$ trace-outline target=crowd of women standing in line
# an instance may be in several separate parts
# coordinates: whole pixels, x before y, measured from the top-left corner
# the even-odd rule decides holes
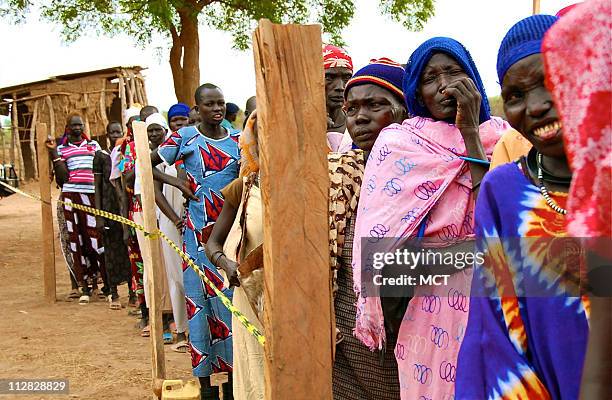
[[[600,395],[605,388],[593,357],[585,364],[589,334],[608,304],[590,296],[594,285],[585,285],[585,261],[568,259],[554,250],[556,237],[610,237],[610,84],[610,49],[595,44],[610,40],[610,2],[591,0],[564,11],[564,16],[535,15],[516,22],[500,43],[497,66],[506,120],[492,116],[479,72],[466,47],[452,38],[438,37],[427,40],[411,54],[405,66],[383,57],[354,72],[351,57],[342,49],[327,44],[323,50],[328,126],[330,261],[335,313],[336,337],[333,374],[334,399],[491,399],[500,398],[575,399],[581,392],[581,381]],[[79,116],[70,117],[62,144],[48,143],[64,201],[94,206],[113,212],[121,211],[137,222],[141,211],[131,123],[136,118],[146,122],[152,153],[160,225],[205,272],[208,277],[260,330],[263,310],[263,240],[256,113],[252,98],[242,133],[227,125],[224,95],[218,87],[205,83],[194,93],[199,120],[190,124],[189,106],[175,105],[168,114],[170,124],[150,105],[129,117],[125,137],[119,123],[110,123],[107,132],[113,150],[109,156],[84,136]],[[200,378],[202,399],[219,399],[219,389],[210,384],[211,373],[228,372],[229,380],[223,387],[223,398],[262,399],[264,390],[262,347],[229,312],[210,288],[170,250],[165,248],[167,311],[173,313],[181,349],[190,351],[194,375]],[[145,320],[147,310],[137,236],[109,221],[97,221],[66,205],[67,249],[72,252],[73,284],[83,288],[82,303],[87,302],[92,278],[99,270],[115,308],[117,304],[116,286],[129,278]],[[370,238],[421,239],[431,251],[450,251],[470,241],[487,256],[484,265],[461,270],[435,265],[451,277],[445,286],[422,285],[401,297],[385,297],[383,293],[365,293],[369,257],[362,257],[362,238]],[[452,289],[466,300],[460,306],[444,300]],[[589,250],[601,254],[601,248],[588,241]],[[427,196],[416,196],[419,187],[427,187]],[[568,52],[580,54],[574,62],[568,62]],[[104,238],[94,228],[103,226]]]

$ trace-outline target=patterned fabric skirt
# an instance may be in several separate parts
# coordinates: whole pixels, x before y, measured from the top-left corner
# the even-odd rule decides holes
[[[69,238],[69,245],[73,260],[73,270],[76,280],[83,288],[87,287],[90,280],[95,283],[95,279],[100,276],[105,277],[106,272],[103,251],[103,245],[101,236],[96,227],[96,221],[94,216],[88,214],[83,211],[72,208],[69,204],[64,204],[64,215]],[[79,204],[92,207],[94,203],[94,194],[65,192],[61,197],[64,202],[69,203]]]
[[[336,325],[343,336],[343,341],[336,345],[336,353],[333,368],[333,400],[400,400],[400,392],[397,363],[394,354],[395,343],[387,342],[384,356],[379,352],[372,352],[352,334],[356,317],[356,296],[353,289],[352,258],[352,250],[355,216],[347,223],[345,241],[338,269],[337,280],[338,289],[335,299],[335,309]]]
[[[232,345],[231,314],[211,288],[204,284],[196,272],[185,263],[183,263],[184,272],[183,276],[186,300],[190,340],[190,348],[192,363],[193,375],[199,377],[208,377],[214,373],[227,372],[232,372],[233,358]],[[204,250],[198,242],[193,230],[185,228],[183,249],[205,273],[208,278],[231,300],[233,291],[223,286],[223,278],[217,270],[206,257]]]
[[[64,213],[64,205],[58,202],[56,211],[58,225],[58,229],[60,242],[60,247],[65,260],[72,280],[74,279],[73,264],[73,259],[72,254],[70,250],[70,246],[69,233],[66,225],[66,221]],[[61,194],[60,199],[61,201]]]
[[[128,231],[128,236],[127,247],[130,265],[131,277],[130,288],[136,295],[138,300],[138,304],[145,304],[143,273],[144,273],[144,266],[138,241],[135,229],[129,226]],[[129,203],[128,206],[128,218],[133,221],[133,213],[143,211],[140,203],[134,194],[133,190],[126,188]]]

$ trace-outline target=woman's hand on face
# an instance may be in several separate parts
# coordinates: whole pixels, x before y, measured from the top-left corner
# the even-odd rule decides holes
[[[466,133],[470,134],[478,134],[481,98],[481,95],[473,81],[468,77],[463,77],[451,83],[445,88],[443,93],[456,99],[457,105],[457,111],[455,123],[456,127],[460,130],[462,134]]]

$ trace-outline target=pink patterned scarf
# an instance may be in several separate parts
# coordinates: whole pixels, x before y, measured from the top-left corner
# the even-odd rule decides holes
[[[610,45],[612,38],[612,8],[609,0],[593,0],[578,5],[562,17],[547,33],[542,46],[546,70],[547,83],[561,116],[566,152],[573,174],[567,205],[568,232],[575,237],[612,237],[611,213],[612,209],[612,107],[612,51]]]
[[[380,298],[369,292],[367,299],[361,296],[361,258],[361,239],[382,236],[389,238],[413,238],[427,216],[425,235],[433,247],[445,247],[473,237],[473,212],[474,204],[471,179],[468,163],[457,156],[466,155],[465,145],[459,130],[452,124],[421,117],[404,120],[401,125],[394,124],[382,130],[372,150],[366,167],[356,221],[353,263],[354,288],[358,296],[355,336],[371,349],[382,349],[385,339],[384,322]],[[502,134],[511,127],[500,118],[493,117],[480,125],[480,137],[486,153],[490,156],[494,146]]]

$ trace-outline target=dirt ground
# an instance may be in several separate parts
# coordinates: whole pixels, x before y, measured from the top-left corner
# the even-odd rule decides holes
[[[81,306],[63,300],[70,289],[69,277],[59,246],[56,227],[56,261],[57,303],[47,304],[43,298],[40,216],[40,203],[15,194],[0,200],[0,378],[64,378],[69,380],[70,395],[14,396],[19,399],[47,399],[64,398],[87,399],[151,399],[150,383],[151,377],[150,339],[141,337],[136,325],[138,319],[127,315],[127,308],[117,311],[109,310],[108,303],[100,301]],[[167,377],[172,379],[191,378],[191,365],[189,355],[176,353],[165,346]],[[30,183],[21,189],[31,193],[38,193],[38,183]],[[127,288],[124,284],[120,289],[121,301],[127,302]],[[0,395],[0,400],[13,397],[8,395]],[[54,189],[53,198],[59,193]]]

